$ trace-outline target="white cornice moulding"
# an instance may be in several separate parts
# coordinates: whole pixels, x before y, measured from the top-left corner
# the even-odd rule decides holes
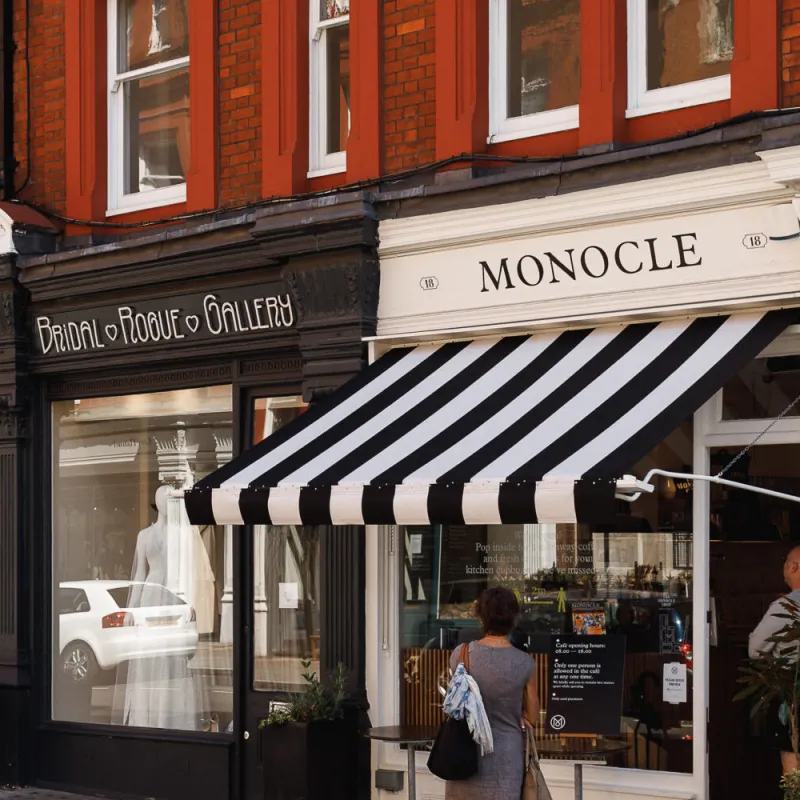
[[[568,194],[475,208],[381,221],[379,254],[383,258],[445,250],[457,246],[585,228],[595,225],[607,225],[656,217],[668,217],[707,211],[776,204],[794,198],[794,192],[775,176],[790,173],[789,163],[795,164],[800,177],[800,146],[760,153],[761,161],[607,186]]]
[[[758,152],[756,154],[766,166],[770,177],[776,183],[795,189],[800,188],[800,145]]]

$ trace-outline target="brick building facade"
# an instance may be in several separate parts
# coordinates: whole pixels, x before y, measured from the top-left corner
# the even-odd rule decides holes
[[[424,676],[396,658],[396,625],[376,582],[404,575],[398,562],[374,560],[404,552],[395,530],[344,524],[336,534],[310,526],[238,537],[230,524],[198,529],[208,596],[191,596],[192,625],[202,627],[182,673],[203,685],[156,721],[127,671],[66,633],[88,603],[109,602],[131,583],[140,535],[158,525],[163,485],[182,492],[357,376],[383,347],[536,327],[656,318],[669,310],[618,306],[595,313],[588,297],[524,303],[498,329],[491,297],[516,310],[509,291],[546,283],[542,251],[565,283],[574,250],[522,250],[516,261],[495,250],[471,310],[435,309],[439,278],[420,267],[436,252],[442,270],[461,268],[464,246],[500,247],[520,225],[529,237],[608,234],[603,213],[621,227],[729,208],[780,206],[787,241],[800,232],[786,207],[800,190],[800,0],[359,0],[4,0],[13,48],[6,175],[13,173],[0,209],[0,511],[0,779],[114,795],[256,799],[268,784],[258,727],[281,692],[297,688],[301,657],[327,675],[348,667],[348,729],[424,719],[437,704],[419,693],[433,685],[436,660]],[[654,737],[613,773],[633,798],[702,797],[709,767],[686,754],[690,733],[669,770],[649,763]],[[592,284],[614,268],[628,276],[666,272],[646,231],[636,241],[615,229],[623,244],[586,244],[601,262],[570,266]],[[353,797],[389,797],[407,756],[354,737],[349,771]],[[414,331],[390,314],[405,264],[414,269]],[[445,625],[413,646],[414,659],[438,658],[455,630]],[[101,630],[125,633],[136,613],[116,605],[97,621]],[[725,739],[733,723],[708,745],[747,765],[742,742]],[[650,240],[652,269],[625,261],[641,244]],[[693,314],[694,300],[678,285],[674,314]],[[427,544],[407,555],[411,574],[434,552]],[[748,777],[725,778],[713,757],[710,784],[727,787]],[[442,787],[426,775],[425,797],[439,797]],[[180,600],[200,590],[166,586]],[[557,774],[563,798],[572,787],[563,770]],[[658,194],[675,195],[675,207],[662,204]],[[457,229],[462,213],[476,232]],[[181,535],[195,536],[181,516]]]

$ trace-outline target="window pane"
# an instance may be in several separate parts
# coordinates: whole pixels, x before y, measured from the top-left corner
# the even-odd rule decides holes
[[[118,13],[120,24],[119,71],[123,72],[142,68],[189,55],[188,34],[188,0],[119,0]]]
[[[631,505],[620,501],[618,516],[613,525],[489,525],[411,526],[404,528],[401,627],[401,724],[435,724],[441,720],[441,686],[446,685],[450,653],[456,645],[482,636],[472,612],[474,600],[485,587],[503,586],[514,591],[520,600],[521,614],[511,642],[535,658],[542,721],[546,715],[548,656],[551,636],[567,633],[625,636],[623,703],[618,737],[630,747],[607,763],[613,766],[692,773],[692,612],[693,578],[692,497],[688,487],[667,480],[653,493]],[[639,476],[655,465],[676,471],[684,469],[692,454],[692,423],[687,421],[632,470]],[[688,683],[686,701],[674,705],[663,700],[661,678],[665,664],[685,664]],[[543,739],[557,738],[539,731]]]
[[[319,674],[320,622],[320,542],[323,531],[322,526],[253,526],[254,605],[253,610],[254,689],[258,691],[277,691],[296,690],[302,685],[303,659],[312,661],[311,670]],[[299,396],[255,399],[253,443],[259,442],[305,412],[307,406]]]
[[[326,68],[327,124],[327,153],[335,153],[345,150],[349,133],[350,99],[349,26],[343,25],[325,31],[327,60]]]
[[[350,0],[319,0],[320,4],[320,18],[323,20],[331,19],[347,15],[349,12]]]
[[[735,377],[724,386],[722,418],[726,420],[745,419],[762,419],[775,417],[782,414],[800,394],[800,356],[782,356],[769,358],[758,358],[753,360]],[[786,416],[800,416],[800,402],[787,411]]]
[[[128,166],[125,183],[125,194],[132,194],[184,183],[189,165],[190,142],[189,73],[188,68],[127,82],[125,86],[126,97],[125,110]]]
[[[508,18],[508,88],[507,111],[508,117],[517,117],[578,104],[580,87],[580,0],[507,0]]]
[[[224,731],[232,725],[232,561],[222,528],[190,526],[182,499],[169,496],[169,488],[188,488],[232,457],[232,395],[230,385],[182,391],[57,402],[53,404],[53,587],[55,628],[53,632],[53,719],[192,731]]]
[[[647,0],[647,75],[647,89],[657,89],[728,74],[733,54],[734,0]]]

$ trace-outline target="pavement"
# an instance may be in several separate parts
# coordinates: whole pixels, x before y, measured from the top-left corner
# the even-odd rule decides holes
[[[24,788],[4,786],[0,785],[0,800],[97,800],[97,796],[93,797],[49,790],[30,787]]]

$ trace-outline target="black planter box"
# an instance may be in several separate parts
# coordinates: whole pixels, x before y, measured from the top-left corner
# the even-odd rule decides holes
[[[265,800],[351,800],[357,796],[357,768],[358,734],[355,725],[347,719],[329,722],[293,723],[266,726],[260,730],[260,738]]]

